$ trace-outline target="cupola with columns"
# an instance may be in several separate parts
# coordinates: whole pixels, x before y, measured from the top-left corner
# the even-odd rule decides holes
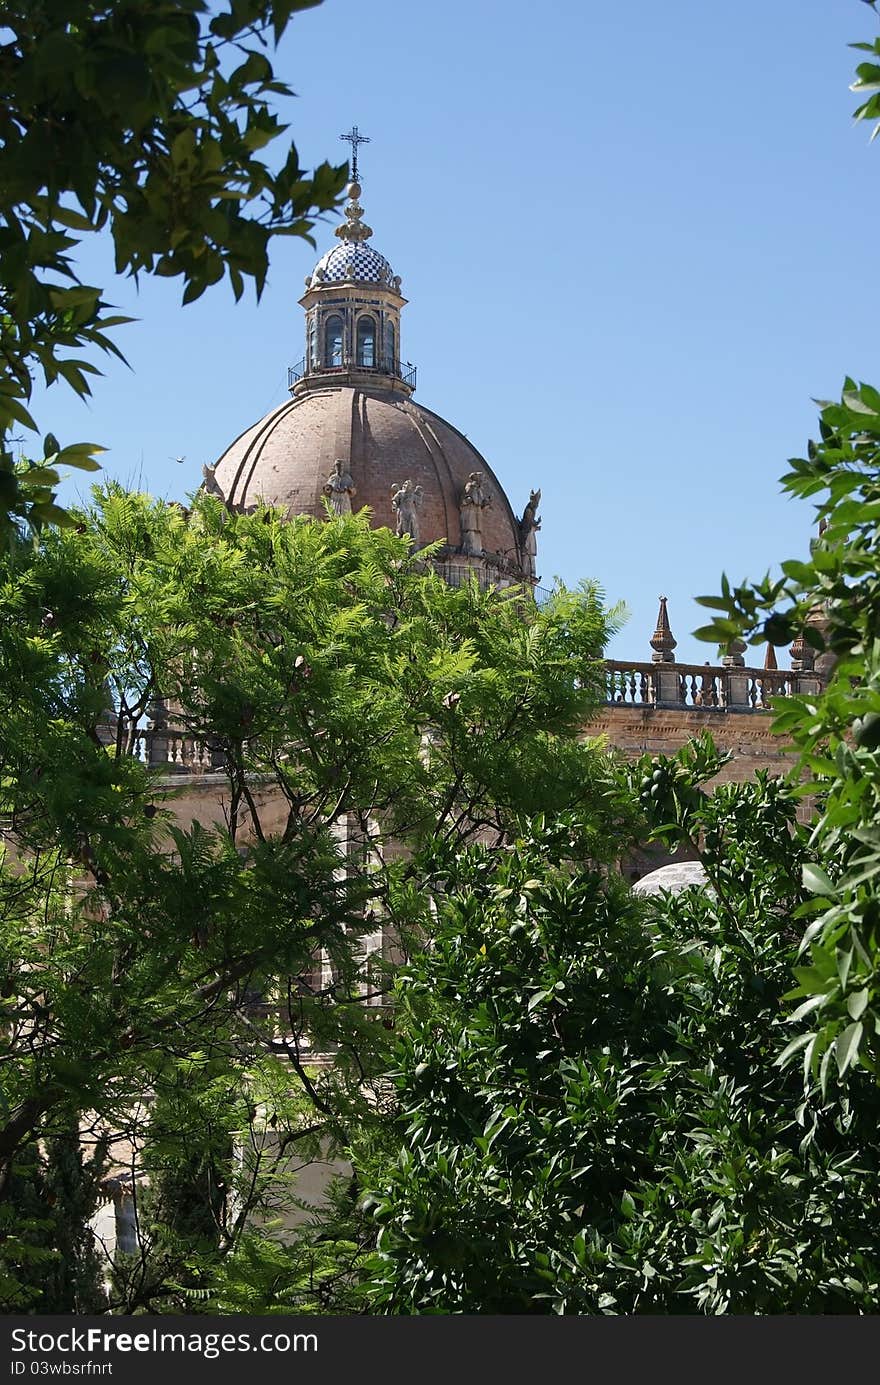
[[[401,294],[401,277],[394,273],[388,260],[368,242],[374,232],[365,222],[357,164],[357,146],[369,140],[354,126],[349,134],[340,137],[352,143],[352,180],[348,186],[343,222],[334,232],[340,243],[326,252],[305,280],[306,292],[299,302],[305,312],[306,339],[304,359],[293,383],[294,395],[332,383],[375,383],[378,376],[409,397],[415,387],[415,368],[401,359],[400,313],[407,300]]]

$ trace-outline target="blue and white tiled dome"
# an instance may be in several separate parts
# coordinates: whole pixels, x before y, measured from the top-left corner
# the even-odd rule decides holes
[[[383,255],[367,244],[344,240],[324,254],[314,269],[310,281],[310,287],[321,284],[350,282],[379,283],[392,288],[395,277],[391,265]]]

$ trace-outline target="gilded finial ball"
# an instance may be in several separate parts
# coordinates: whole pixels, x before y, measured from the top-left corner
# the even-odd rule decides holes
[[[348,185],[347,192],[349,199],[356,200],[360,197],[361,191],[361,186],[357,181],[353,181]]]

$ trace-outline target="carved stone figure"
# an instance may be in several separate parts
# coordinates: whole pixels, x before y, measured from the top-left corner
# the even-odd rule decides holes
[[[131,1174],[123,1174],[119,1176],[106,1179],[100,1185],[102,1191],[114,1204],[114,1214],[116,1250],[129,1255],[137,1255],[140,1249],[138,1233],[137,1211],[133,1191]]]
[[[535,578],[536,574],[536,566],[537,546],[536,533],[541,527],[542,522],[537,513],[541,498],[541,488],[531,490],[529,500],[519,521],[519,525],[525,572],[528,577]]]
[[[400,487],[395,483],[392,488],[391,504],[397,515],[396,535],[402,537],[408,534],[411,538],[414,546],[418,546],[420,542],[420,530],[418,510],[421,506],[423,497],[423,488],[408,478]]]
[[[330,505],[335,514],[340,516],[352,514],[352,500],[357,493],[351,474],[345,468],[344,460],[338,459],[334,463],[334,469],[323,487],[323,492],[329,499]]]
[[[481,530],[483,510],[492,504],[491,494],[483,484],[484,472],[471,472],[463,489],[460,501],[460,515],[462,547],[463,554],[480,557],[483,552]]]
[[[219,485],[216,480],[214,468],[204,464],[202,468],[203,478],[203,487],[206,493],[218,496],[223,498],[223,493]]]

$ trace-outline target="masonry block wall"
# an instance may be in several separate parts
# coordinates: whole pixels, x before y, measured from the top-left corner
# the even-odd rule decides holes
[[[780,774],[787,773],[795,764],[795,755],[771,729],[773,716],[765,712],[718,710],[687,710],[612,705],[600,709],[586,728],[591,736],[606,735],[610,745],[631,759],[643,754],[672,754],[701,732],[708,731],[721,749],[731,751],[734,757],[717,778],[717,783],[746,782],[761,768]]]

